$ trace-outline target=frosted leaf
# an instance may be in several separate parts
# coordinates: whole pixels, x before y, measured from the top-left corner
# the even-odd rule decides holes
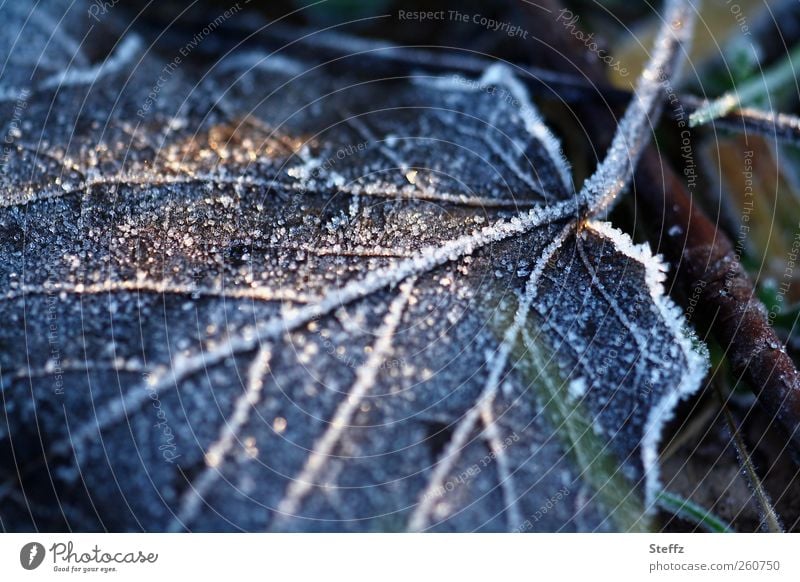
[[[24,112],[25,130],[17,137],[0,178],[0,376],[5,414],[0,429],[0,459],[6,475],[22,475],[0,483],[0,522],[5,529],[146,530],[607,530],[645,527],[658,489],[657,449],[661,428],[679,400],[699,387],[706,366],[662,286],[664,267],[650,252],[607,224],[591,220],[626,184],[657,100],[652,71],[669,72],[692,17],[685,2],[667,2],[666,22],[684,21],[685,28],[663,34],[610,155],[581,194],[576,192],[558,141],[511,71],[498,65],[474,80],[447,75],[400,80],[331,75],[289,54],[278,58],[252,51],[232,52],[209,69],[193,66],[171,70],[157,95],[150,89],[170,61],[141,47],[134,30],[103,58],[37,76]],[[58,2],[30,22],[59,21]],[[2,101],[0,125],[11,123],[15,103]],[[542,516],[539,508],[558,491],[570,492]],[[1,15],[11,22],[28,14],[17,9]]]

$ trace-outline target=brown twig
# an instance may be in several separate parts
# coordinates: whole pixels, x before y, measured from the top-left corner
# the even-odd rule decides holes
[[[750,386],[763,406],[789,430],[796,445],[800,445],[800,377],[794,363],[782,348],[782,343],[768,323],[766,310],[754,295],[754,286],[737,257],[731,241],[694,202],[684,182],[663,158],[655,147],[651,145],[642,156],[634,177],[636,201],[647,224],[660,225],[656,251],[662,253],[675,271],[677,285],[681,286],[686,296],[696,300],[697,323],[707,326],[724,349],[734,374]],[[558,0],[544,0],[552,14],[545,15],[538,9],[529,6],[538,19],[540,38],[552,47],[547,65],[572,73],[579,72],[598,86],[606,83],[605,66],[562,26],[554,26],[546,20],[555,18],[563,9]],[[610,142],[617,119],[612,107],[601,101],[587,99],[578,104],[578,113],[595,148],[602,152]]]

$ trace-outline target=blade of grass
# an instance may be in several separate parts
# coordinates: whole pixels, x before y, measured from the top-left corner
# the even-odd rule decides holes
[[[786,86],[787,83],[796,83],[796,67],[800,65],[800,46],[796,46],[783,60],[767,69],[761,76],[744,83],[716,99],[701,106],[690,115],[689,123],[690,127],[702,125],[724,116],[743,105],[752,105],[763,97],[769,96],[775,91]]]
[[[773,533],[783,533],[784,529],[781,520],[773,506],[771,499],[759,477],[745,443],[740,433],[733,416],[729,409],[721,387],[716,383],[716,392],[721,404],[723,414],[731,436],[732,442],[736,450],[740,466],[756,501],[761,519],[762,530]]]
[[[657,494],[656,500],[659,506],[666,511],[695,524],[713,533],[733,533],[732,527],[723,520],[697,504],[689,500],[663,490]]]

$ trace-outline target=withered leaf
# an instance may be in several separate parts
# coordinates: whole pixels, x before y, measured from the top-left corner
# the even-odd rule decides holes
[[[170,56],[150,53],[133,29],[99,62],[75,46],[79,58],[42,73],[31,50],[51,59],[39,37],[73,43],[59,2],[33,12],[2,7],[4,20],[37,29],[26,45],[4,36],[14,73],[1,75],[0,127],[13,133],[0,184],[1,375],[4,415],[0,424],[2,528],[89,530],[508,530],[575,531],[645,529],[658,486],[657,449],[661,427],[678,401],[700,386],[706,362],[661,286],[665,268],[648,250],[594,217],[613,202],[627,182],[659,99],[660,77],[671,73],[692,19],[685,2],[670,1],[656,49],[605,161],[578,193],[558,144],[520,82],[504,66],[492,66],[481,79],[419,75],[409,79],[343,77],[294,58],[242,50],[202,69],[170,66]]]

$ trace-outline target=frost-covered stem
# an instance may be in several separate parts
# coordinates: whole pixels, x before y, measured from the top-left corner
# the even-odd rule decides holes
[[[713,121],[715,127],[749,135],[760,135],[770,139],[788,143],[796,146],[800,145],[800,117],[795,115],[758,109],[750,107],[741,107]],[[702,107],[704,103],[700,98],[690,95],[683,95],[680,100],[684,112],[696,110]]]
[[[691,41],[694,19],[694,8],[689,0],[667,0],[662,23],[656,40],[651,58],[637,81],[632,100],[619,124],[605,157],[593,175],[585,182],[580,195],[589,215],[595,215],[606,209],[617,197],[630,181],[633,171],[642,152],[649,142],[652,128],[656,125],[662,109],[664,92],[669,92],[683,54],[682,47]]]
[[[661,225],[659,249],[672,264],[687,297],[697,297],[695,313],[699,315],[698,323],[710,326],[716,340],[722,345],[736,377],[745,379],[769,413],[785,425],[800,447],[800,376],[791,358],[782,347],[782,343],[767,321],[766,310],[755,296],[753,284],[737,257],[732,243],[694,203],[682,180],[672,171],[658,153],[651,149],[643,158],[636,175],[637,200],[640,204],[646,224]]]

